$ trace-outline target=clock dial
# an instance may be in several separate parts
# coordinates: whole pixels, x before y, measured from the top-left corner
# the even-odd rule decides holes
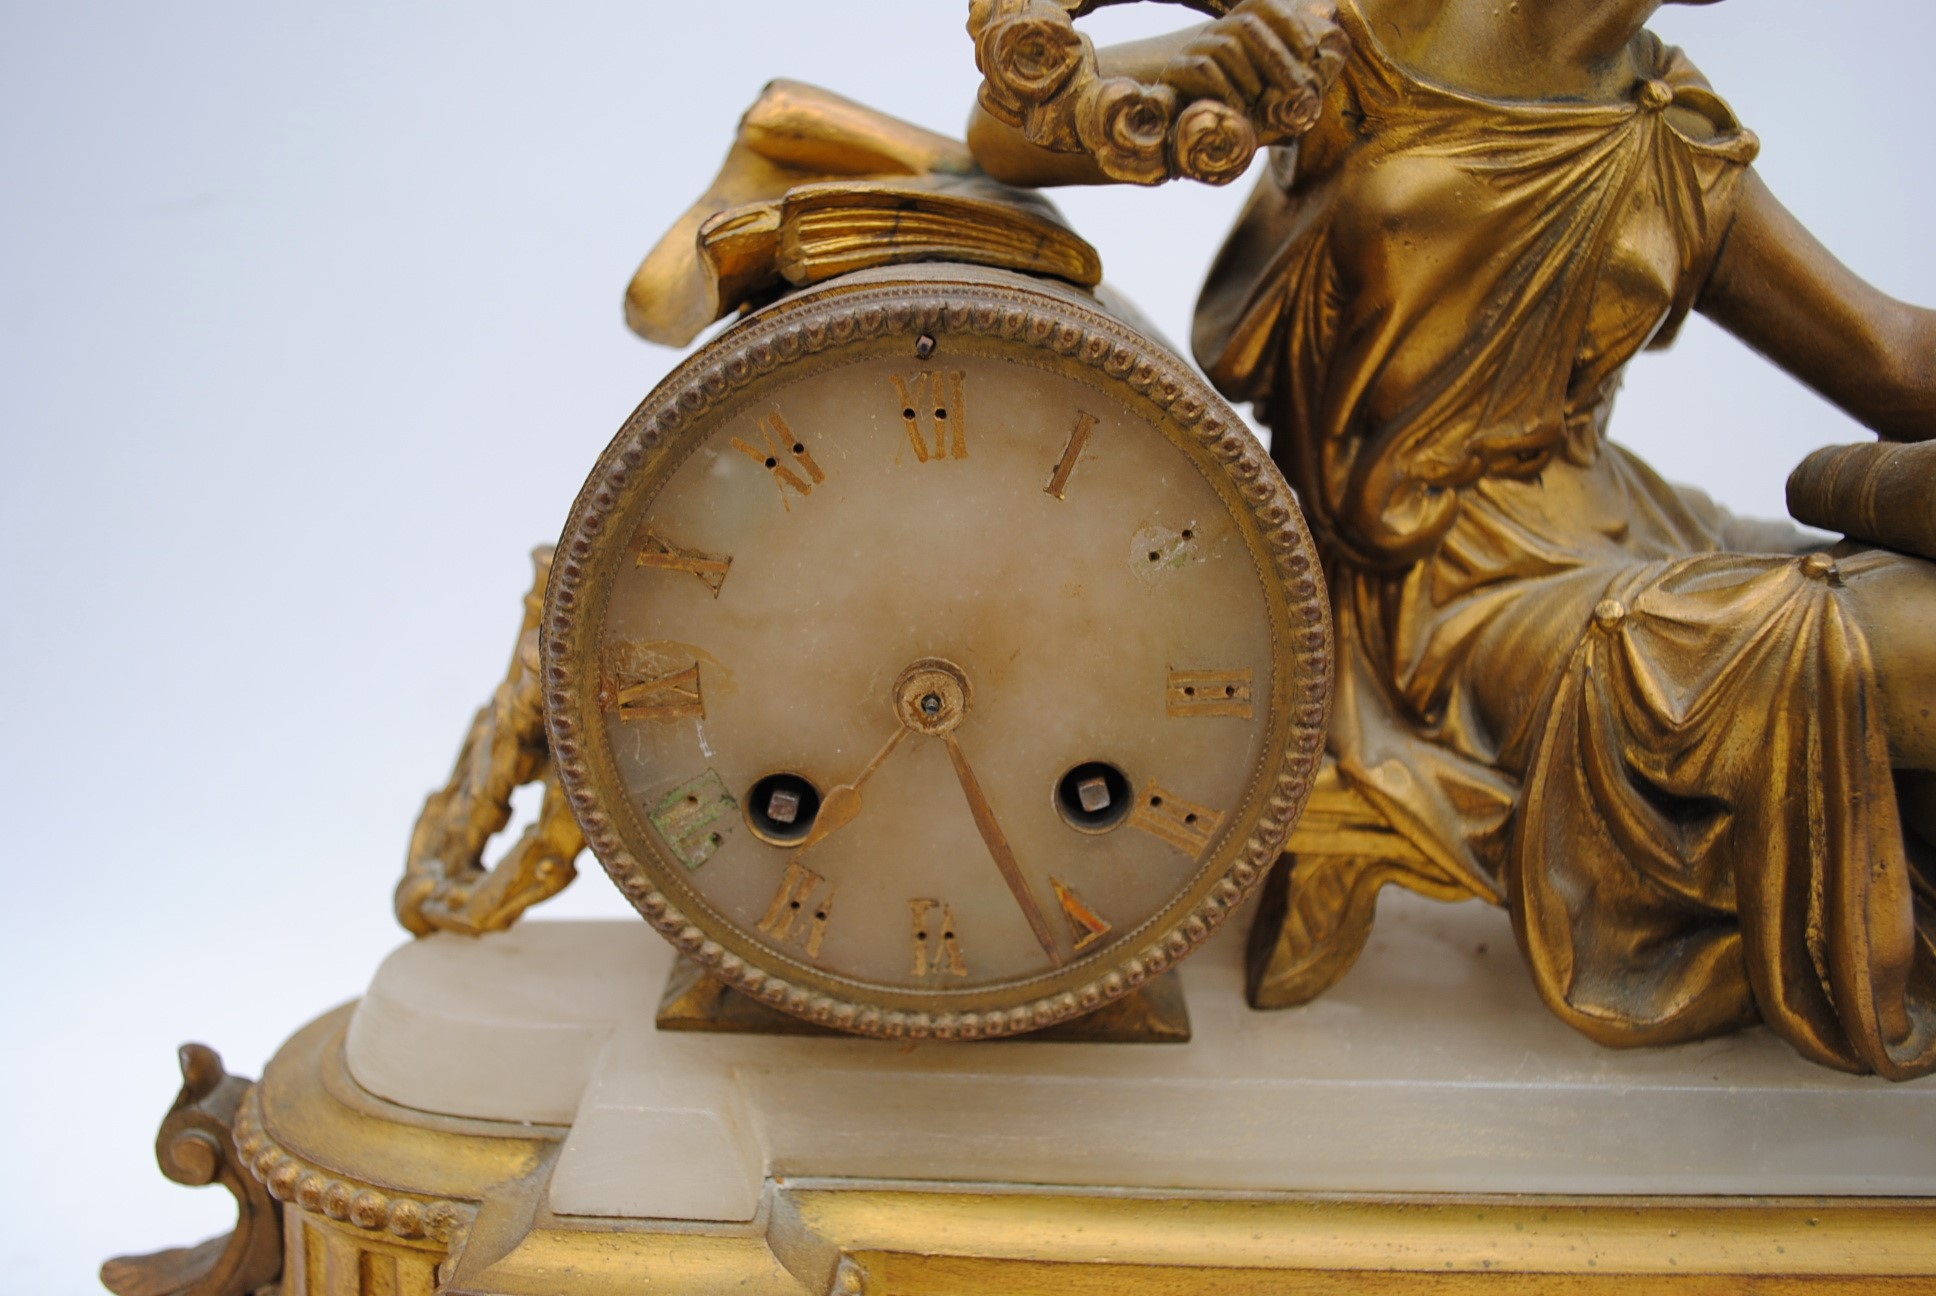
[[[1259,834],[1280,831],[1291,738],[1315,749],[1323,682],[1300,681],[1291,643],[1299,606],[1239,481],[1150,401],[1094,366],[997,336],[934,329],[801,353],[681,422],[677,436],[626,466],[622,432],[567,528],[569,566],[547,631],[561,769],[600,856],[640,906],[698,954],[755,989],[811,993],[842,1023],[889,1034],[910,1013],[1001,1034],[1057,1013],[1013,1008],[1054,1001],[1063,1016],[1123,989],[1123,964],[1159,965],[1202,934],[1205,896],[1229,898],[1256,879]]]
[[[642,810],[708,773],[737,798],[743,823],[683,879],[695,900],[829,974],[877,985],[928,985],[937,966],[961,989],[1043,974],[1080,955],[1095,959],[1157,915],[1186,883],[1254,782],[1266,729],[1249,705],[1254,680],[1271,675],[1271,633],[1260,571],[1210,480],[1139,414],[1096,386],[993,356],[952,354],[923,368],[901,357],[809,366],[718,423],[640,506],[641,562],[612,581],[600,634],[613,671],[604,735],[641,844],[690,859]],[[1143,792],[1117,831],[1080,832],[1058,810],[1057,784],[1069,769],[1108,764]],[[800,799],[773,806],[762,781],[779,772],[804,782],[830,820],[849,813],[836,791],[866,772],[848,823],[810,844],[759,830],[765,821],[801,823]],[[930,901],[974,959],[914,957],[907,914]],[[732,555],[728,583],[694,580],[695,554]],[[1051,876],[1094,925],[1069,930]],[[1072,426],[1087,429],[1078,460],[1065,456]],[[1180,542],[1151,548],[1153,528]],[[912,944],[944,940],[925,926]]]

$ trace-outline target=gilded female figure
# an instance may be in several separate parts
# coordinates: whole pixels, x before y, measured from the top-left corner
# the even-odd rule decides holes
[[[1701,311],[1887,439],[1936,436],[1936,314],[1892,300],[1842,266],[1783,208],[1752,168],[1757,142],[1687,60],[1644,29],[1661,0],[1341,0],[1350,53],[1311,133],[1274,159],[1214,267],[1195,320],[1196,357],[1231,399],[1253,402],[1325,552],[1341,653],[1332,747],[1341,774],[1425,854],[1480,895],[1507,906],[1539,991],[1561,1017],[1605,1043],[1689,1041],[1763,1019],[1810,1059],[1899,1079],[1936,1071],[1936,718],[1936,563],[1850,544],[1819,553],[1793,527],[1732,518],[1697,492],[1671,487],[1605,435],[1622,370],[1641,349],[1667,345],[1690,310]],[[1289,0],[1248,0],[1232,15],[1176,37],[1103,52],[1104,69],[1251,109],[1302,66]],[[970,144],[996,177],[1030,185],[1099,180],[1090,158],[1041,150],[979,111]]]

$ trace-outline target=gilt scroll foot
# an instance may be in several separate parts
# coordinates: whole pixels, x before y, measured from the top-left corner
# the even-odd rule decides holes
[[[282,1268],[282,1216],[266,1188],[249,1172],[237,1153],[233,1130],[235,1115],[251,1081],[226,1074],[219,1055],[204,1045],[190,1043],[178,1051],[184,1084],[157,1135],[156,1154],[161,1170],[172,1181],[192,1187],[219,1183],[237,1199],[238,1223],[232,1232],[194,1246],[108,1260],[100,1270],[101,1283],[118,1296],[251,1296],[277,1282]]]

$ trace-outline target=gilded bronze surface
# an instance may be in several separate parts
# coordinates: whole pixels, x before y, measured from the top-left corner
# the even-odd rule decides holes
[[[223,1103],[247,1149],[233,1165],[261,1201],[255,1239],[282,1237],[282,1249],[223,1287],[114,1286],[116,1292],[272,1292],[293,1296],[596,1296],[652,1290],[835,1294],[976,1292],[1249,1293],[1268,1290],[1328,1293],[1607,1292],[1936,1292],[1935,1204],[1922,1200],[1376,1196],[1301,1194],[1145,1194],[1015,1187],[824,1180],[770,1180],[759,1216],[747,1225],[559,1217],[545,1207],[549,1171],[567,1132],[559,1128],[446,1118],[390,1104],[360,1088],[342,1063],[347,1006],[296,1032],[251,1089],[231,1079]],[[273,1193],[287,1224],[275,1230]]]
[[[1369,801],[1342,779],[1335,763],[1326,763],[1315,782],[1303,816],[1286,845],[1286,853],[1269,877],[1252,923],[1246,957],[1246,997],[1251,1006],[1262,1009],[1293,1007],[1308,1002],[1329,988],[1355,963],[1371,931],[1378,891],[1392,883],[1437,900],[1454,901],[1476,898],[1469,885],[1425,856]]]
[[[938,260],[987,265],[1057,277],[1087,287],[1099,282],[1102,267],[1093,249],[1064,225],[1052,206],[1030,192],[996,183],[978,170],[963,144],[872,110],[817,87],[783,80],[771,82],[745,115],[723,166],[708,189],[647,255],[628,288],[625,310],[629,327],[651,341],[683,347],[715,320],[790,289],[873,266]]]
[[[441,930],[475,934],[508,928],[525,910],[562,890],[576,876],[575,861],[585,841],[557,782],[543,728],[542,691],[537,677],[539,613],[553,555],[548,545],[533,552],[535,573],[506,677],[475,716],[446,787],[428,797],[411,837],[404,876],[395,893],[395,912],[400,923],[418,937]],[[513,792],[531,782],[543,785],[539,814],[493,868],[482,862],[488,842],[511,821]]]
[[[565,1131],[549,1127],[451,1119],[396,1106],[361,1089],[343,1065],[343,1037],[353,1009],[345,1006],[297,1031],[238,1105],[234,1132],[245,1176],[256,1191],[282,1207],[279,1292],[286,1296],[427,1296],[451,1290],[455,1259],[474,1244],[488,1251],[506,1229],[521,1233]],[[553,1275],[554,1290],[564,1290],[568,1275]]]
[[[1259,146],[1279,150],[1205,288],[1194,343],[1218,388],[1258,407],[1321,547],[1339,653],[1319,630],[1285,647],[1304,670],[1295,723],[1315,732],[1326,715],[1308,680],[1338,665],[1328,762],[1297,748],[1271,788],[1272,828],[1304,814],[1268,884],[1250,944],[1247,989],[1257,1007],[1304,1003],[1338,979],[1363,947],[1381,886],[1506,905],[1536,984],[1555,1013],[1604,1044],[1675,1043],[1763,1020],[1816,1062],[1903,1080],[1936,1071],[1936,478],[1926,444],[1936,435],[1936,315],[1890,300],[1840,266],[1779,204],[1752,171],[1756,142],[1688,61],[1643,30],[1661,0],[1202,1],[1213,23],[1125,50],[1094,51],[1069,20],[1106,1],[974,0],[969,24],[987,80],[969,157],[959,146],[804,87],[777,84],[748,117],[716,185],[639,270],[627,318],[645,336],[682,343],[719,316],[863,267],[922,260],[973,261],[1094,285],[1101,266],[1051,212],[974,172],[1019,184],[1235,178]],[[200,1246],[108,1261],[101,1279],[120,1296],[346,1296],[745,1289],[810,1292],[1587,1291],[1936,1291],[1935,1205],[1921,1201],[1127,1195],[967,1186],[770,1181],[760,1218],[746,1227],[562,1219],[545,1208],[545,1184],[565,1130],[433,1117],[364,1093],[342,1064],[344,1008],[295,1036],[255,1087],[192,1045],[156,1153],[171,1180],[225,1186],[239,1202],[237,1229]],[[1796,470],[1791,511],[1850,537],[1830,550],[1665,483],[1604,436],[1623,366],[1699,309],[1879,433],[1881,444],[1828,448]],[[538,672],[544,549],[509,670],[414,831],[396,914],[413,933],[497,931],[570,881],[584,840],[554,769]],[[1266,832],[1116,979],[1027,1007],[1025,1022],[1093,1038],[1188,1038],[1170,965],[1231,909],[1270,865]],[[671,1028],[772,1029],[778,1014],[690,966],[660,1009]],[[912,336],[1027,331],[1029,320],[914,292],[885,331]],[[1186,383],[1098,317],[1101,348],[1072,359],[1175,401]],[[675,942],[736,978],[744,969],[654,892],[640,906]],[[494,869],[481,861],[519,785],[544,785],[539,817]],[[1180,672],[1171,714],[1249,715],[1248,683],[1204,705],[1210,672]],[[945,719],[930,716],[998,866],[1006,844]],[[640,537],[638,561],[723,583],[731,560]],[[739,979],[795,1011],[833,1021],[846,1006],[770,979]],[[1240,471],[1263,522],[1303,535],[1275,480]],[[1181,424],[1241,469],[1242,440],[1205,426],[1201,406]],[[1088,431],[1079,424],[1043,489],[1060,499]],[[906,1033],[1002,1033],[921,1018]],[[858,804],[864,772],[829,805]],[[821,312],[824,328],[881,326]]]
[[[1885,442],[1827,447],[1810,455],[1791,475],[1787,484],[1787,501],[1790,514],[1806,524],[1844,533],[1853,539],[1927,557],[1936,556],[1936,494],[1928,486],[1936,477],[1936,442]]]
[[[1120,48],[1101,58],[1074,18],[1114,0],[1068,4],[1060,0],[973,0],[968,26],[984,81],[979,105],[993,117],[1019,130],[1030,144],[1093,164],[1097,178],[1151,185],[1177,177],[1224,185],[1243,175],[1260,147],[1291,143],[1316,124],[1324,94],[1335,79],[1349,48],[1331,5],[1318,0],[1293,5],[1245,6],[1235,23],[1256,24],[1283,57],[1269,78],[1238,74],[1205,45],[1172,50],[1159,44]],[[1221,15],[1233,7],[1225,0],[1182,0],[1202,12]],[[1147,58],[1152,49],[1162,49],[1164,61]]]
[[[163,1173],[174,1182],[190,1186],[221,1185],[237,1200],[237,1225],[230,1233],[189,1248],[174,1248],[146,1255],[117,1257],[106,1262],[100,1271],[101,1283],[118,1296],[249,1296],[277,1280],[282,1264],[282,1223],[274,1200],[249,1171],[245,1154],[238,1149],[235,1126],[251,1082],[226,1073],[218,1054],[200,1043],[182,1046],[178,1056],[184,1083],[157,1136],[156,1156]]]
[[[677,960],[664,988],[655,1018],[657,1029],[741,1034],[838,1035],[838,1030],[776,1010],[716,979],[688,959]],[[1174,970],[1147,982],[1137,990],[1090,1013],[1014,1038],[1020,1042],[1187,1043],[1191,1036],[1190,1019],[1180,980]]]
[[[1924,1230],[1931,1218],[1927,1204],[1871,1201],[1541,1200],[1150,1198],[1026,1191],[993,1194],[907,1186],[806,1183],[776,1187],[765,1231],[600,1229],[581,1222],[546,1216],[502,1259],[461,1272],[451,1296],[549,1296],[563,1289],[598,1296],[647,1290],[780,1292],[840,1296],[1002,1292],[1025,1296],[1200,1296],[1290,1292],[1320,1296],[1439,1296],[1570,1293],[1707,1295],[1936,1292]]]
[[[1828,555],[1794,529],[1730,517],[1698,492],[1668,485],[1604,435],[1624,365],[1700,310],[1893,443],[1936,435],[1936,315],[1889,299],[1844,268],[1780,205],[1752,169],[1757,142],[1687,59],[1644,30],[1661,0],[1351,0],[1335,9],[1351,50],[1298,148],[1279,151],[1213,269],[1196,317],[1195,353],[1224,395],[1254,402],[1322,547],[1339,637],[1339,690],[1330,743],[1339,779],[1376,818],[1305,830],[1253,949],[1252,994],[1259,1003],[1299,1001],[1348,966],[1382,880],[1505,903],[1541,995],[1567,1022],[1608,1045],[1670,1044],[1765,1021],[1807,1057],[1903,1080],[1936,1070],[1936,910],[1930,909],[1930,776],[1936,757],[1936,567],[1919,541],[1936,483],[1899,453],[1875,490],[1809,516],[1908,553],[1847,542]],[[1291,27],[1307,10],[1286,0],[1246,0],[1227,16],[1172,38],[1096,55],[1183,94],[1203,88],[1207,58],[1245,114],[1309,86],[1310,64]],[[1055,98],[1041,34],[991,69],[969,141],[989,173],[1020,184],[1122,177],[1092,144],[1026,128]],[[1364,849],[1365,830],[1402,839],[1403,849]]]
[[[1020,185],[1233,178],[1257,146],[1275,147],[1273,163],[1211,274],[1193,341],[1224,394],[1254,402],[1321,544],[1342,650],[1326,780],[1272,887],[1252,947],[1249,994],[1258,1007],[1305,1002],[1351,966],[1383,884],[1507,905],[1540,993],[1562,1018],[1607,1044],[1675,1043],[1764,1020],[1815,1061],[1902,1079],[1936,1070],[1936,919],[1923,899],[1936,825],[1935,485],[1920,445],[1936,426],[1936,384],[1923,379],[1936,322],[1857,280],[1789,217],[1752,170],[1757,143],[1685,57],[1644,31],[1658,0],[1544,0],[1502,13],[1480,0],[1252,0],[1194,5],[1217,18],[1175,36],[1097,52],[1073,24],[1095,4],[976,0],[968,24],[986,81],[965,149],[810,87],[776,82],[749,113],[716,184],[639,269],[627,313],[646,336],[682,342],[718,315],[875,259],[976,259],[1090,283],[1099,269],[1078,239],[1032,261],[1018,250],[1059,222],[978,173]],[[1829,554],[1792,529],[1730,517],[1696,491],[1670,486],[1604,436],[1622,370],[1641,349],[1666,345],[1692,310],[1708,314],[1885,437],[1812,458],[1790,486],[1797,515],[1853,537]],[[413,931],[499,927],[570,875],[562,839],[485,878],[476,861],[506,795],[500,775],[432,798],[398,906]],[[984,198],[1018,222],[973,247],[971,207],[930,207],[901,245],[872,252],[869,220],[927,195]],[[541,764],[542,740],[525,723],[512,747]]]

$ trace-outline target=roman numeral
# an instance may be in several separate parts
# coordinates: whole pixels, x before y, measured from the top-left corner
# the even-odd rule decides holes
[[[1078,411],[1078,419],[1061,456],[1044,491],[1059,500],[1064,499],[1067,486],[1080,458],[1090,439],[1098,421],[1095,417],[1085,412]]]
[[[808,957],[818,957],[833,904],[835,889],[822,877],[797,861],[790,861],[777,892],[758,926],[760,931],[781,942],[803,942]]]
[[[914,944],[912,976],[924,977],[932,973],[945,973],[958,977],[966,977],[967,969],[958,940],[952,906],[941,901],[930,899],[910,899],[909,904],[912,918]]]
[[[1212,809],[1183,800],[1152,781],[1145,786],[1128,820],[1130,826],[1152,834],[1196,858],[1209,845],[1222,821],[1224,815]]]
[[[1171,717],[1236,717],[1248,719],[1253,716],[1252,693],[1253,671],[1249,668],[1230,670],[1170,670],[1165,693],[1166,712]]]
[[[732,438],[731,445],[766,468],[775,480],[783,506],[790,511],[789,489],[804,497],[810,495],[814,486],[825,481],[825,474],[814,460],[805,443],[790,427],[778,410],[774,409],[757,421],[757,447],[737,437]],[[789,458],[806,473],[804,477],[786,462]]]
[[[924,371],[917,375],[912,386],[899,374],[892,377],[908,439],[920,463],[951,458],[957,460],[968,458],[965,411],[965,375],[959,371],[943,372]],[[922,425],[924,418],[932,434],[932,448]]]
[[[1100,939],[1111,930],[1111,925],[1086,904],[1076,892],[1058,879],[1051,877],[1051,884],[1071,929],[1075,952],[1081,952]]]
[[[635,567],[684,572],[697,576],[716,599],[719,595],[732,564],[731,557],[684,549],[671,542],[647,525],[636,540],[637,550]]]
[[[709,770],[668,793],[648,814],[648,818],[677,858],[691,870],[696,870],[707,862],[720,847],[735,823],[732,813],[738,805],[714,770]]]
[[[642,721],[663,722],[705,718],[698,663],[676,673],[653,677],[618,677],[614,698],[620,719],[626,722]]]

